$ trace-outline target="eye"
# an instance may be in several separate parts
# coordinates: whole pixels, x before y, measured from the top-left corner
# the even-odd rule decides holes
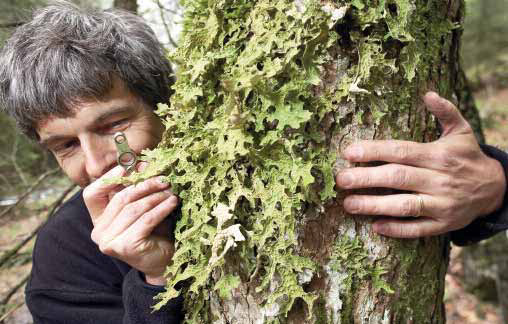
[[[79,141],[77,140],[70,140],[61,143],[51,149],[55,155],[64,155],[68,154],[73,151],[73,150],[79,146]]]
[[[115,121],[107,125],[107,128],[112,128],[110,129],[118,128],[126,124],[128,120],[126,119],[122,119]]]

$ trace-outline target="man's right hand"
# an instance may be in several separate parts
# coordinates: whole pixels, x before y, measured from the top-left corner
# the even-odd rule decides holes
[[[163,183],[159,177],[151,178],[138,184],[125,187],[113,184],[105,184],[103,180],[111,177],[122,176],[125,172],[122,167],[116,166],[84,189],[83,197],[90,214],[94,227],[91,237],[102,253],[118,259],[145,274],[147,283],[155,285],[164,285],[166,280],[163,275],[167,266],[170,262],[174,252],[174,245],[170,242],[169,237],[157,235],[154,230],[178,206],[178,199],[169,189],[169,184]]]

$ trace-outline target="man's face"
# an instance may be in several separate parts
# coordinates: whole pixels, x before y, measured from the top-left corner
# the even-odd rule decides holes
[[[113,134],[119,131],[125,132],[129,145],[135,152],[140,153],[143,149],[155,147],[161,139],[164,127],[161,121],[145,103],[131,92],[120,82],[116,82],[111,91],[102,100],[84,100],[73,106],[75,114],[71,117],[57,118],[50,118],[38,124],[37,131],[40,137],[41,144],[45,146],[53,153],[61,167],[71,180],[83,188],[101,176],[116,165],[116,149],[113,139]]]

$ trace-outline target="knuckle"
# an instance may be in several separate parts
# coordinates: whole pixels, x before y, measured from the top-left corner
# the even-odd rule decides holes
[[[93,229],[91,233],[91,237],[92,241],[98,245],[100,241],[99,242],[100,237],[97,230]]]
[[[461,164],[458,159],[450,154],[447,154],[442,157],[442,163],[444,168],[449,169],[453,171],[460,168]]]
[[[408,183],[409,177],[407,172],[404,168],[398,167],[394,167],[393,172],[392,181],[395,186],[400,187],[401,187]]]
[[[406,199],[402,201],[400,209],[402,216],[407,216],[407,217],[416,215],[417,211],[418,213],[416,205],[414,201],[410,199]]]
[[[83,189],[82,197],[83,196],[83,201],[87,202],[93,199],[93,193],[91,188],[89,187],[91,186],[88,186]]]
[[[356,185],[358,187],[368,187],[370,186],[372,182],[372,178],[367,169],[363,170],[368,172],[363,172],[354,176],[352,181],[352,185]]]
[[[113,196],[112,201],[114,201],[115,204],[121,205],[125,205],[129,203],[131,199],[132,195],[132,191],[131,187],[128,187],[123,190],[119,192]]]
[[[135,202],[127,205],[122,209],[122,217],[125,218],[129,219],[134,218],[138,215],[138,212],[137,212],[140,208],[139,203]]]
[[[448,170],[453,169],[460,165],[459,161],[455,154],[450,150],[442,148],[440,148],[435,151],[433,155],[434,158],[441,167],[443,169],[444,169]]]
[[[130,249],[127,244],[122,244],[117,246],[116,246],[114,250],[115,255],[124,257],[129,256],[129,253]]]
[[[150,190],[154,183],[154,180],[152,179],[148,179],[144,181],[136,185],[135,184],[136,190],[144,192]]]
[[[101,242],[98,246],[100,251],[104,254],[107,255],[111,256],[115,254],[114,251],[114,250],[111,245],[112,244],[106,243]]]
[[[446,192],[447,191],[452,193],[456,192],[457,189],[463,189],[460,180],[454,177],[448,176],[442,178],[439,184],[441,188],[444,188]]]
[[[142,221],[145,226],[150,227],[154,227],[158,225],[159,221],[155,214],[151,213],[145,213],[142,218]]]
[[[445,223],[450,223],[454,221],[455,217],[454,217],[458,209],[456,202],[449,202],[445,204],[444,204],[441,210],[440,214]]]

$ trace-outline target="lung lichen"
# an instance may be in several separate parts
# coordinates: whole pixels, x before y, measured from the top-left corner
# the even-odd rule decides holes
[[[239,254],[251,282],[262,299],[260,304],[274,311],[273,316],[286,316],[297,298],[305,300],[311,313],[317,294],[306,292],[300,283],[302,276],[317,272],[317,265],[299,252],[296,229],[304,214],[304,206],[321,206],[335,196],[332,167],[336,158],[329,141],[341,118],[335,109],[341,103],[354,103],[355,121],[360,123],[368,117],[377,125],[388,115],[395,115],[411,106],[410,97],[417,77],[425,78],[433,69],[419,69],[432,63],[440,45],[426,34],[430,31],[444,35],[454,26],[442,24],[440,18],[424,20],[416,10],[432,10],[416,0],[344,1],[242,0],[181,0],[185,8],[184,31],[178,50],[170,57],[179,65],[171,105],[160,104],[157,113],[165,119],[166,131],[160,147],[143,153],[150,165],[144,173],[131,176],[129,182],[163,173],[183,202],[182,215],[175,230],[176,252],[166,274],[169,279],[166,292],[159,295],[157,309],[176,296],[184,294],[188,322],[210,322],[208,289],[216,290],[225,300],[242,279],[237,273],[228,273],[224,258],[231,253]],[[369,278],[377,290],[392,291],[381,278],[384,269],[366,265],[366,256],[359,241],[338,241],[330,267],[350,272],[344,282]],[[327,68],[342,58],[347,58],[337,65],[336,79],[327,84],[323,77]],[[395,80],[405,92],[395,93],[386,80]],[[222,278],[213,284],[212,276],[218,273]],[[424,52],[419,41],[428,38]],[[332,124],[326,122],[327,116],[336,117]],[[183,283],[181,291],[174,288]]]

